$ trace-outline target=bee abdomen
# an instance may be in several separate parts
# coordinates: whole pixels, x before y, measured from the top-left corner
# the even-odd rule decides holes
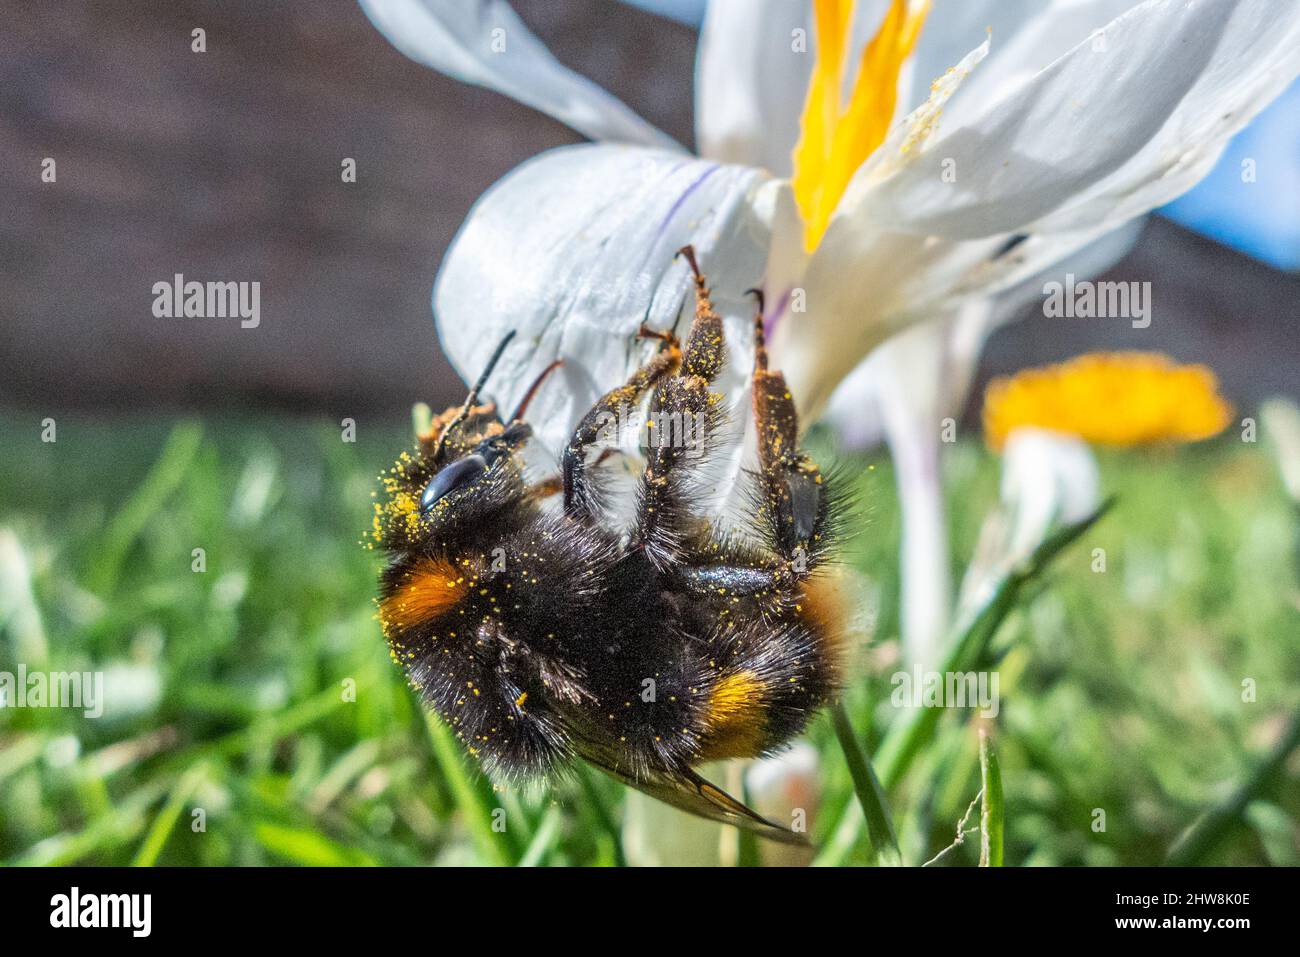
[[[379,616],[394,659],[405,671],[412,686],[490,772],[512,778],[545,772],[566,754],[567,738],[548,706],[540,683],[526,657],[526,643],[511,632],[504,618],[503,598],[506,593],[503,582],[480,572],[489,566],[475,559],[421,556],[412,560],[395,562],[383,575]]]
[[[700,761],[755,757],[776,751],[804,729],[811,717],[840,691],[843,619],[831,588],[819,577],[800,585],[799,594],[788,611],[773,620],[756,619],[718,636],[712,643],[716,668],[709,677],[702,716]]]
[[[764,751],[769,738],[768,719],[772,696],[763,678],[753,671],[741,669],[719,677],[708,689],[703,721],[699,759],[706,761],[753,757]]]

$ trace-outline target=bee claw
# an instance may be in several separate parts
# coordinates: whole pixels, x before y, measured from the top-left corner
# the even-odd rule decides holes
[[[670,331],[662,331],[651,329],[643,321],[637,331],[636,338],[647,340],[655,340],[666,344],[671,347],[676,347],[680,344],[678,338]]]
[[[674,260],[678,255],[683,257],[688,261],[697,285],[704,283],[704,278],[700,270],[693,245],[687,244],[679,249],[674,256]]]

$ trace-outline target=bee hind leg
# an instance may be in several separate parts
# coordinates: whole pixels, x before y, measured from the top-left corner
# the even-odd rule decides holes
[[[804,578],[829,547],[831,506],[823,474],[817,464],[798,447],[798,418],[793,398],[782,373],[769,369],[763,324],[763,305],[761,293],[753,289],[758,300],[754,324],[755,351],[752,394],[753,409],[757,431],[761,501],[758,517],[769,547],[785,562],[784,574],[794,578]]]

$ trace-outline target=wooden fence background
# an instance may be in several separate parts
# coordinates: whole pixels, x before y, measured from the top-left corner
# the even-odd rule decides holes
[[[336,412],[406,409],[414,398],[457,399],[462,389],[437,351],[428,302],[432,280],[443,251],[477,194],[536,151],[578,139],[565,128],[497,95],[448,80],[402,57],[378,34],[351,0],[111,3],[69,2],[8,4],[0,42],[0,402],[35,407],[110,409],[267,406]],[[1103,346],[1164,348],[1180,358],[1212,360],[1239,402],[1300,388],[1300,357],[1295,324],[1300,282],[1159,221],[1111,278],[1157,277],[1157,323],[1133,343],[1124,323],[1023,322],[997,336],[988,353],[987,372]],[[690,142],[694,32],[608,0],[528,0],[515,6],[563,61],[616,91],[633,108],[684,142]],[[253,332],[236,323],[156,319],[151,315],[152,285],[177,273],[199,280],[261,280],[263,325]],[[340,182],[342,158],[357,159],[358,182]],[[191,53],[191,29],[206,30],[207,53]],[[40,182],[42,158],[57,162],[57,183]]]

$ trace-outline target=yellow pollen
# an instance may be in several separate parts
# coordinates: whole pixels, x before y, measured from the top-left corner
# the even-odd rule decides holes
[[[736,757],[752,757],[760,751],[765,733],[766,717],[766,689],[757,675],[747,670],[721,677],[710,691],[706,712],[710,733],[700,755],[707,760],[718,760]]]
[[[857,169],[885,139],[895,113],[901,68],[912,52],[930,8],[930,0],[893,0],[873,39],[865,46],[848,103],[843,104],[843,92],[856,0],[813,0],[816,56],[801,120],[801,135],[793,154],[792,189],[803,218],[805,247],[810,253],[822,239],[835,209]]]
[[[1203,365],[1179,365],[1159,353],[1124,352],[1087,354],[1058,365],[1024,370],[1012,377],[994,380],[985,391],[983,414],[986,443],[1000,452],[1011,432],[1020,427],[1034,427],[1074,435],[1092,443],[1119,447],[1158,442],[1193,442],[1215,436],[1228,425],[1233,407],[1220,396],[1213,371]]]

